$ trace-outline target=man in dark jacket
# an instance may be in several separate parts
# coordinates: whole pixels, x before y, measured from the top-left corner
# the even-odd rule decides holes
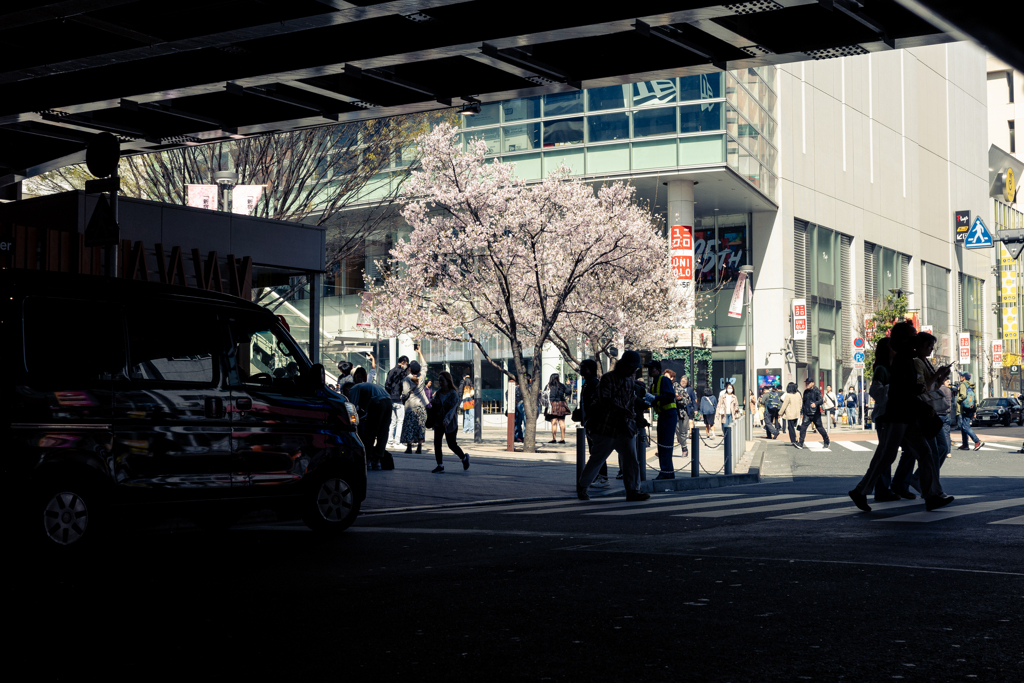
[[[409,358],[403,355],[399,357],[396,366],[389,371],[385,379],[384,390],[391,396],[392,406],[392,417],[390,424],[388,443],[395,446],[400,439],[403,426],[405,410],[401,396],[402,390],[402,381],[408,373]]]
[[[637,416],[635,412],[636,393],[634,375],[640,366],[641,360],[639,354],[633,351],[625,351],[613,370],[604,374],[598,384],[594,409],[587,417],[592,446],[592,453],[577,484],[577,495],[580,500],[589,500],[587,489],[613,450],[617,452],[622,472],[627,501],[641,501],[649,499],[650,495],[640,491],[639,468],[636,450]]]
[[[597,369],[597,362],[592,359],[586,359],[580,363],[580,375],[583,381],[580,393],[580,405],[573,414],[573,419],[581,423],[586,431],[589,415],[593,413],[596,407],[597,388],[599,384],[599,380],[596,375]],[[592,485],[596,488],[609,488],[607,464],[603,463],[597,476]],[[593,448],[589,432],[585,431],[588,450],[592,452]]]
[[[360,431],[367,454],[368,466],[375,470],[394,470],[394,460],[385,448],[392,417],[392,401],[388,393],[378,385],[369,382],[365,368],[358,368],[355,372],[348,393],[349,398],[365,416],[360,420]]]
[[[650,391],[655,397],[651,405],[652,414],[657,416],[656,435],[660,471],[656,479],[674,479],[673,453],[676,428],[678,420],[678,412],[672,378],[674,374],[671,370],[663,370],[660,361],[650,361],[647,366],[652,380]]]
[[[805,382],[805,389],[803,393],[802,421],[799,430],[800,434],[798,443],[796,444],[798,448],[803,448],[807,429],[812,423],[824,441],[824,449],[828,449],[830,444],[829,437],[822,423],[821,416],[821,410],[822,396],[811,377],[806,377]]]

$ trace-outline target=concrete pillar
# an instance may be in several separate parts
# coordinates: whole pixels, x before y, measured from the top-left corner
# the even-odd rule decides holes
[[[694,181],[688,180],[672,180],[667,182],[667,213],[668,229],[676,225],[689,226],[692,232],[694,225],[695,212],[694,191]],[[695,312],[691,303],[690,309],[685,317],[685,323],[691,326],[696,325]],[[693,283],[681,285],[689,289],[692,297]],[[666,258],[670,257],[666,253]]]

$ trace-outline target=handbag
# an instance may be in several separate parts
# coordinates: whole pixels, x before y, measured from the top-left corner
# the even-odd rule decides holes
[[[945,399],[940,390],[931,390],[921,393],[918,397],[923,403],[929,407],[936,413],[947,412],[947,407]]]

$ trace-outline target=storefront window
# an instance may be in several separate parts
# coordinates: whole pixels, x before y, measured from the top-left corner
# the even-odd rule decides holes
[[[487,144],[487,154],[495,154],[499,153],[499,149],[500,133],[499,129],[495,128],[475,132],[465,135],[467,145],[474,140],[481,139]]]
[[[468,128],[480,127],[499,123],[501,111],[500,103],[489,103],[487,104],[482,104],[480,113],[473,115],[463,116],[463,127]]]
[[[571,92],[544,95],[543,116],[548,117],[568,114],[583,113],[583,91],[575,91]]]
[[[629,114],[622,112],[588,117],[587,122],[589,142],[597,142],[617,140],[624,140],[629,138]]]
[[[722,97],[722,74],[714,73],[680,78],[680,101],[713,99]]]
[[[540,104],[540,97],[531,97],[508,100],[501,103],[505,122],[510,122],[530,119],[539,118],[541,109]]]
[[[541,127],[541,123],[525,123],[512,126],[504,126],[503,131],[504,140],[503,147],[505,152],[513,152],[540,148]]]
[[[629,85],[619,85],[588,90],[588,103],[589,111],[596,111],[610,109],[623,108],[627,106],[628,92]]]
[[[633,113],[634,137],[643,137],[676,133],[676,108],[663,108],[646,111],[638,111]]]
[[[679,108],[680,124],[680,133],[686,133],[719,130],[723,129],[722,115],[723,109],[722,102],[693,105],[685,105]]]
[[[675,79],[664,79],[633,84],[633,108],[650,107],[671,103],[677,101],[677,88]]]
[[[545,148],[576,144],[581,144],[584,140],[584,121],[583,117],[544,122],[543,130],[543,144]]]

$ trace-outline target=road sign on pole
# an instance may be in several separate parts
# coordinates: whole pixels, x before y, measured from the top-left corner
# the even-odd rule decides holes
[[[980,216],[975,218],[973,224],[964,241],[965,248],[969,249],[990,248],[994,246],[992,235],[988,230]]]
[[[859,351],[854,354],[854,369],[863,369],[865,361],[865,355],[863,351]]]
[[[863,349],[865,345],[865,342],[863,338],[862,338],[857,337],[854,341],[854,347],[858,349]]]

